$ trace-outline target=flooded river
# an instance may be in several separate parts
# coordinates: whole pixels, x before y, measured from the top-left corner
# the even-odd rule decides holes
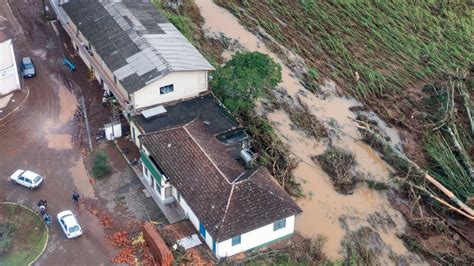
[[[370,226],[374,231],[378,232],[383,241],[398,255],[404,255],[408,252],[401,241],[396,235],[404,230],[406,223],[401,214],[390,206],[386,193],[370,189],[364,185],[357,187],[352,195],[343,195],[335,191],[329,177],[320,167],[311,160],[311,156],[322,154],[326,148],[327,144],[308,137],[292,128],[292,124],[287,114],[282,111],[277,111],[270,113],[266,113],[267,118],[272,122],[284,141],[288,144],[293,154],[300,160],[294,174],[302,184],[306,197],[297,201],[304,212],[296,218],[296,230],[305,236],[312,237],[322,234],[328,238],[325,251],[330,259],[339,259],[343,256],[341,242],[345,237],[347,230],[356,230],[363,226]],[[203,27],[206,33],[217,38],[222,35],[238,41],[241,47],[246,50],[266,53],[282,66],[282,81],[280,85],[294,99],[298,96],[308,107],[310,111],[332,131],[331,140],[333,145],[349,150],[356,156],[357,171],[364,174],[364,178],[379,181],[389,181],[389,175],[392,170],[379,156],[374,150],[360,140],[361,136],[352,122],[356,116],[349,108],[362,105],[355,100],[335,95],[336,85],[333,81],[326,81],[321,87],[328,96],[323,98],[315,95],[304,88],[292,70],[287,67],[279,57],[268,49],[262,40],[242,26],[236,18],[227,10],[216,5],[210,0],[195,0],[205,22]],[[400,139],[394,129],[386,128],[385,133],[391,137],[392,145],[400,145]],[[383,227],[374,225],[374,217],[391,220],[393,225]],[[223,58],[230,58],[233,51],[224,51]]]

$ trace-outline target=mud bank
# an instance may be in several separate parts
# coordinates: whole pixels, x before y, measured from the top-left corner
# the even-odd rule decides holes
[[[294,175],[302,184],[306,197],[297,201],[303,210],[302,215],[298,216],[296,222],[296,230],[308,237],[313,237],[319,234],[325,235],[328,240],[324,250],[330,259],[340,259],[343,255],[342,242],[348,231],[353,231],[365,226],[370,226],[395,253],[400,256],[409,255],[413,257],[406,249],[397,234],[403,232],[406,223],[402,215],[390,206],[386,192],[373,190],[363,186],[357,187],[352,195],[342,195],[335,191],[328,176],[320,167],[311,160],[312,156],[321,154],[326,149],[328,140],[319,142],[295,130],[287,114],[281,110],[264,114],[274,124],[282,139],[290,146],[291,151],[299,161],[298,167],[294,170]],[[351,151],[356,157],[356,170],[364,175],[364,179],[389,182],[389,175],[392,170],[385,162],[381,160],[377,153],[361,141],[361,136],[353,124],[356,115],[351,111],[351,107],[362,106],[356,100],[335,95],[336,87],[335,82],[327,81],[321,86],[325,96],[317,96],[305,89],[301,84],[295,73],[255,35],[243,27],[231,13],[208,0],[195,0],[205,22],[203,26],[205,33],[215,37],[224,36],[238,41],[241,49],[266,53],[282,66],[282,81],[280,85],[294,101],[297,95],[309,109],[330,131],[330,142],[334,145]],[[383,127],[386,123],[380,123],[382,127],[391,138],[392,145],[400,146],[400,139],[396,131],[387,127]],[[391,220],[386,226],[378,226],[375,216],[383,220]],[[222,56],[227,59],[236,51],[226,50]],[[258,112],[264,113],[263,109]],[[370,116],[376,117],[374,113]]]

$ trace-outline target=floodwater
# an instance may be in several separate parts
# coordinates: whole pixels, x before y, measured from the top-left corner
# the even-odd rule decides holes
[[[58,85],[59,110],[55,120],[51,118],[45,121],[43,130],[45,138],[47,142],[48,148],[58,150],[65,150],[72,149],[72,135],[69,129],[69,133],[64,133],[60,131],[65,131],[65,127],[74,117],[77,107],[77,100],[75,96],[66,88],[65,88],[55,76],[52,76],[52,79],[56,85]]]
[[[77,108],[78,104],[76,97],[69,90],[62,86],[59,89],[58,96],[60,100],[60,112],[58,116],[58,121],[60,125],[63,125],[68,122],[73,118]]]
[[[319,234],[326,236],[325,253],[332,259],[340,259],[343,253],[341,243],[348,230],[356,230],[364,226],[369,226],[377,232],[385,243],[398,255],[404,255],[408,253],[402,242],[396,235],[404,230],[406,223],[401,213],[391,208],[386,193],[370,189],[364,185],[359,185],[352,195],[343,195],[335,191],[329,177],[319,166],[311,160],[311,156],[322,154],[327,146],[327,143],[317,141],[294,129],[288,115],[281,110],[265,114],[274,125],[284,141],[289,145],[291,151],[300,162],[293,173],[303,185],[303,189],[306,197],[297,201],[304,212],[296,218],[296,230],[308,237],[313,237]],[[242,26],[234,16],[225,9],[218,6],[210,0],[195,0],[205,22],[203,27],[206,33],[215,37],[224,36],[238,41],[243,50],[258,51],[269,55],[282,66],[282,82],[280,86],[294,99],[298,96],[308,107],[311,112],[331,130],[331,144],[352,151],[356,158],[356,171],[362,173],[366,179],[389,182],[389,175],[392,170],[390,166],[380,159],[379,155],[371,148],[361,141],[361,137],[352,120],[357,117],[349,108],[356,106],[363,106],[355,100],[335,95],[336,84],[330,80],[321,85],[326,97],[320,97],[315,95],[304,88],[296,76],[282,61],[278,56],[270,51],[261,40]],[[396,130],[388,128],[379,118],[378,123],[391,138],[391,144],[398,147],[401,142]],[[394,222],[382,227],[377,222],[373,222],[375,216],[382,220],[390,220]],[[229,59],[234,51],[227,50],[222,54],[225,59]],[[371,114],[371,118],[377,118],[375,114]],[[345,220],[344,227],[340,220]]]

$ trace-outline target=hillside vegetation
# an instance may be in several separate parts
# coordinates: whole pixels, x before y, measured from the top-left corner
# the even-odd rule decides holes
[[[427,1],[375,1],[346,4],[341,1],[316,1],[312,0],[288,1],[260,1],[216,0],[219,4],[229,9],[250,27],[259,26],[286,47],[291,49],[305,59],[307,63],[313,67],[318,75],[311,76],[330,77],[334,79],[349,92],[364,97],[387,94],[402,93],[406,87],[417,83],[421,80],[432,80],[450,71],[467,68],[473,59],[474,46],[472,44],[474,23],[472,18],[473,10],[468,1]]]
[[[316,92],[322,79],[329,78],[335,80],[342,89],[342,93],[354,96],[403,131],[405,137],[413,141],[405,146],[408,156],[433,172],[437,179],[464,201],[474,195],[472,157],[473,144],[472,119],[473,104],[471,98],[473,90],[472,73],[469,73],[473,60],[474,48],[472,44],[474,24],[472,17],[474,9],[468,1],[408,1],[357,3],[303,0],[295,1],[271,1],[217,0],[216,2],[230,10],[248,27],[258,32],[260,27],[277,42],[303,57],[310,70],[302,76],[308,88]],[[267,40],[270,45],[284,54],[278,47]]]

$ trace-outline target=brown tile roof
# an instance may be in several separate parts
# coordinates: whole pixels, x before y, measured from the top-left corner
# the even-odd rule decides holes
[[[218,241],[222,241],[301,212],[301,210],[264,167],[248,170],[241,166],[227,151],[227,146],[220,143],[217,139],[206,127],[201,120],[196,120],[184,126],[142,135],[141,140],[143,144],[171,182],[177,189],[212,237]]]

